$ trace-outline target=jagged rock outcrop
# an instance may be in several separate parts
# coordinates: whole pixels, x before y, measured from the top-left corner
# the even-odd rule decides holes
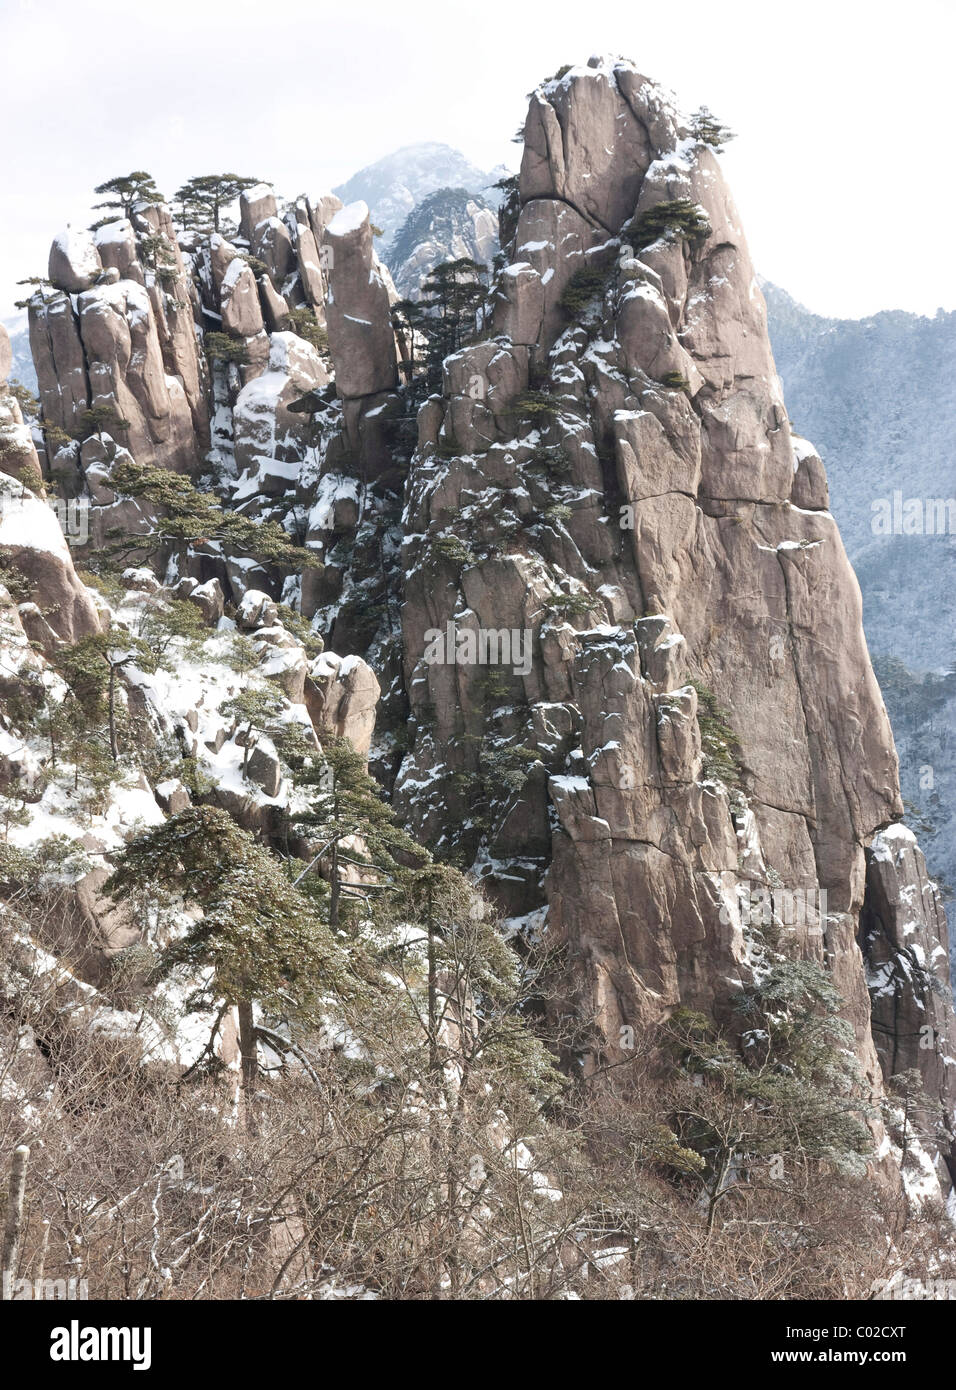
[[[860,941],[866,960],[872,1007],[872,1032],[884,1075],[887,1079],[914,1069],[920,1073],[925,1094],[939,1107],[951,1141],[942,1151],[952,1180],[956,1183],[956,1135],[952,1122],[952,1098],[956,1084],[956,1031],[954,1027],[947,924],[939,892],[927,874],[925,860],[912,832],[902,825],[893,825],[875,837],[867,853],[867,891],[860,923]]]
[[[397,804],[420,833],[465,846],[492,891],[516,917],[548,905],[549,931],[573,953],[568,989],[597,1034],[582,1063],[616,1057],[622,1028],[655,1019],[679,1002],[720,1015],[733,989],[755,967],[751,925],[738,906],[754,883],[776,896],[826,894],[826,912],[809,911],[796,931],[800,951],[829,962],[846,1000],[862,1065],[875,1084],[880,1077],[856,924],[866,896],[866,850],[873,836],[902,815],[893,738],[863,640],[859,591],[827,502],[824,471],[810,445],[792,437],[769,346],[765,310],[733,204],[712,150],[695,140],[665,93],[625,62],[595,59],[542,86],[532,97],[519,185],[520,209],[510,264],[500,276],[492,337],[446,360],[442,395],[423,407],[406,500],[404,640],[406,683],[420,732],[395,784]],[[451,631],[460,651],[511,635],[522,646],[506,660],[435,653],[435,635]],[[522,747],[538,760],[510,794],[495,783],[494,768],[516,765]],[[720,774],[718,753],[738,746]]]
[[[46,647],[60,638],[71,642],[100,629],[100,616],[91,595],[78,578],[56,514],[42,499],[42,479],[40,464],[30,430],[24,423],[18,402],[7,390],[6,373],[9,367],[9,340],[5,330],[0,331],[0,560],[16,574],[22,594],[17,626],[22,620],[30,630],[30,636]]]
[[[323,243],[329,254],[329,293],[326,309],[330,351],[334,365],[337,390],[341,398],[363,397],[394,389],[397,384],[397,360],[391,323],[388,287],[379,271],[374,253],[368,207],[358,201],[339,210],[325,227]]]
[[[44,419],[67,433],[78,429],[83,412],[89,408],[90,393],[86,362],[75,315],[68,294],[61,293],[50,296],[34,296],[29,305],[29,329],[31,348],[37,374],[38,392]]]
[[[304,689],[305,702],[314,726],[320,738],[325,734],[347,738],[358,752],[367,755],[370,747],[381,688],[374,672],[366,662],[357,656],[343,658],[330,652],[319,655],[311,664]]]
[[[166,207],[141,205],[133,210],[133,221],[122,219],[102,226],[95,234],[73,233],[56,238],[51,249],[49,277],[58,293],[34,295],[29,304],[30,335],[44,420],[77,439],[83,433],[85,413],[95,406],[115,416],[114,435],[142,463],[158,462],[177,471],[194,471],[210,435],[204,364],[196,341],[191,284]],[[48,445],[48,462],[52,468],[60,445]]]
[[[267,370],[244,385],[233,406],[234,454],[240,477],[236,500],[243,501],[249,494],[260,495],[283,491],[298,475],[303,449],[303,432],[308,430],[308,419],[288,410],[289,405],[306,393],[324,387],[330,378],[316,349],[292,333],[277,332],[271,335]]]
[[[210,473],[231,507],[280,524],[325,563],[298,575],[197,541],[169,581],[212,622],[247,635],[260,678],[279,688],[304,731],[348,736],[388,783],[401,818],[421,840],[466,862],[518,931],[539,926],[567,953],[553,1008],[577,1017],[581,1043],[563,1060],[588,1072],[623,1059],[626,1033],[687,1004],[734,1027],[733,992],[760,972],[769,940],[748,906],[759,889],[798,953],[826,964],[843,995],[862,1068],[877,1094],[897,1047],[875,1036],[873,1018],[908,1027],[921,1007],[905,969],[891,1021],[879,992],[885,961],[904,959],[899,904],[922,871],[915,857],[886,868],[902,812],[892,734],[862,635],[860,594],[829,507],[826,473],[812,445],[792,433],[769,345],[765,307],[721,168],[663,91],[624,60],[594,59],[542,85],[532,96],[506,265],[495,282],[490,320],[443,364],[441,387],[424,400],[420,381],[399,388],[389,278],[375,256],[368,206],[310,197],[282,210],[266,184],[244,193],[237,237],[182,235],[166,267],[178,304],[167,304],[123,225],[101,240],[98,271],[77,252],[72,271],[92,277],[88,288],[37,298],[31,317],[45,419],[76,423],[92,405],[110,404],[129,424],[114,442],[139,461]],[[217,802],[266,839],[280,823],[285,789],[276,747],[218,713],[238,683],[220,664],[177,684],[160,676],[136,683],[145,706],[215,783]],[[103,435],[47,452],[107,512],[113,502]],[[280,618],[279,600],[296,605],[336,651],[314,658]],[[214,357],[192,375],[180,311],[184,304]],[[927,905],[917,930],[926,960],[945,950],[943,920]],[[953,1069],[925,1058],[924,1074],[952,1116]],[[171,241],[165,210],[144,209],[136,219]],[[207,452],[196,422],[198,391],[212,428]],[[184,792],[173,778],[160,795],[168,809]]]

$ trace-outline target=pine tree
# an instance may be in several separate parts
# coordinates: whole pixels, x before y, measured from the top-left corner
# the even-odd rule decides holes
[[[79,418],[76,437],[83,441],[96,434],[102,439],[104,435],[122,434],[130,429],[130,421],[121,417],[113,406],[99,404],[83,410]]]
[[[624,240],[631,243],[638,252],[650,246],[660,239],[670,240],[683,239],[694,245],[703,241],[710,233],[710,227],[702,208],[691,200],[682,198],[661,202],[645,209],[632,219],[622,233]]]
[[[37,299],[44,304],[51,298],[60,293],[47,278],[40,276],[31,276],[17,281],[17,285],[25,285],[34,287],[30,298],[15,301],[14,307],[21,310],[29,308],[32,303],[36,303]]]
[[[691,132],[696,141],[713,147],[719,152],[723,150],[724,145],[736,137],[734,133],[714,116],[706,105],[702,105],[699,109],[691,118]]]
[[[257,184],[260,180],[231,173],[192,177],[173,195],[180,208],[180,217],[183,227],[193,227],[199,230],[219,232],[223,230],[223,211],[235,203],[242,191]]]
[[[279,691],[273,688],[257,688],[248,686],[235,696],[223,702],[219,707],[219,713],[240,725],[244,725],[242,774],[246,776],[250,754],[260,736],[270,736],[278,732],[280,725],[280,716],[285,707],[286,703]]]
[[[119,676],[130,665],[136,665],[145,671],[156,670],[156,655],[143,640],[122,629],[112,629],[105,633],[89,634],[77,643],[58,651],[55,664],[89,719],[96,722],[98,717],[106,720],[110,753],[114,763],[119,760],[119,736],[117,716],[117,691]]]
[[[158,952],[155,980],[180,972],[195,986],[189,1005],[195,1009],[236,1007],[239,1019],[243,1082],[248,1096],[255,1084],[258,1068],[258,1040],[253,1012],[257,1001],[268,1014],[300,1027],[314,1024],[325,992],[349,990],[345,962],[308,898],[291,884],[276,859],[218,807],[191,807],[132,840],[119,855],[117,866],[104,889],[117,900],[159,899],[170,908],[199,908],[201,915],[184,934]]]
[[[399,856],[407,863],[420,862],[428,856],[398,825],[392,808],[383,800],[377,782],[367,771],[365,761],[347,739],[331,737],[324,742],[322,751],[300,761],[294,773],[296,790],[307,798],[308,808],[292,815],[292,829],[323,843],[298,878],[302,879],[327,855],[330,891],[329,924],[335,930],[339,925],[342,896],[366,902],[377,892],[388,890],[394,877],[402,871]],[[343,885],[342,878],[347,866],[364,871],[367,880],[374,877],[377,881]],[[359,847],[343,848],[343,841],[354,839]]]
[[[738,1040],[714,1027],[705,1016],[679,1009],[664,1030],[667,1044],[678,1065],[665,1104],[671,1112],[671,1127],[681,1148],[697,1152],[705,1162],[699,1177],[706,1206],[706,1229],[712,1231],[720,1203],[774,1160],[796,1172],[812,1161],[825,1162],[840,1172],[861,1173],[873,1141],[865,1120],[872,1113],[863,1079],[852,1051],[853,1031],[841,1016],[845,1004],[826,972],[815,962],[779,960],[738,996],[735,1007],[743,1029]]]
[[[112,531],[102,557],[113,564],[124,563],[131,554],[152,553],[170,545],[186,549],[192,545],[220,544],[226,554],[251,556],[264,562],[301,567],[321,567],[313,552],[292,543],[283,527],[275,521],[260,522],[225,508],[214,494],[200,491],[185,475],[173,473],[167,469],[140,464],[131,459],[123,459],[112,464],[110,483],[120,495],[144,499],[162,509],[162,514],[151,519],[151,531],[131,537]]]
[[[220,332],[209,332],[204,335],[203,342],[204,349],[208,357],[214,362],[234,363],[242,366],[248,362],[248,349],[244,339]]]
[[[900,1131],[901,1165],[905,1166],[914,1136],[918,1138],[921,1128],[924,1133],[933,1133],[935,1142],[941,1142],[945,1148],[953,1139],[945,1130],[945,1109],[939,1102],[928,1095],[924,1087],[922,1076],[918,1069],[912,1068],[891,1077],[887,1087],[888,1093],[883,1102],[883,1111],[888,1124],[896,1125]]]
[[[135,205],[139,203],[156,204],[164,201],[151,175],[145,171],[139,170],[124,176],[117,176],[96,187],[94,191],[98,196],[107,195],[104,200],[94,205],[96,209],[105,208],[115,210],[120,216],[129,218]],[[100,221],[99,225],[114,219],[107,218]]]
[[[420,299],[417,305],[404,301],[396,306],[410,327],[425,340],[425,360],[428,383],[440,381],[442,363],[445,357],[457,351],[479,330],[482,308],[487,300],[486,268],[466,257],[440,263],[430,273],[422,285]]]

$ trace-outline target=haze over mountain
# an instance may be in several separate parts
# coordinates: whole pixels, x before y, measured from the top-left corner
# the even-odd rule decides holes
[[[956,747],[950,733],[956,728],[956,445],[956,313],[939,312],[933,319],[892,310],[861,320],[839,320],[812,314],[779,287],[764,282],[770,337],[790,411],[799,429],[815,441],[827,466],[831,504],[862,589],[865,630],[889,710],[900,756],[903,794],[925,819],[923,842],[932,868],[951,888],[956,885]],[[903,534],[903,504],[912,506],[912,534]],[[899,534],[876,534],[888,512]]]
[[[360,170],[333,191],[346,203],[362,200],[372,209],[376,224],[381,230],[381,245],[387,248],[411,211],[425,196],[442,188],[462,188],[469,192],[478,193],[496,207],[501,197],[493,186],[506,171],[502,167],[484,172],[471,163],[458,151],[445,144],[426,142],[403,147]]]

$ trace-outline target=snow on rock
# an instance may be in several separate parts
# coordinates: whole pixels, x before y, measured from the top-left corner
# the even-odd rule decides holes
[[[236,463],[242,473],[237,490],[237,499],[242,500],[260,493],[283,492],[298,475],[298,464],[306,444],[309,417],[289,411],[287,406],[309,391],[319,389],[328,384],[328,374],[316,348],[291,332],[278,332],[271,335],[267,371],[247,383],[240,392],[233,409],[234,446]]]
[[[325,651],[311,662],[305,686],[305,697],[310,716],[320,737],[323,732],[350,740],[357,752],[367,756],[370,748],[381,689],[375,673],[363,659],[355,655],[344,657]]]
[[[48,277],[54,285],[68,293],[78,293],[87,289],[101,272],[102,263],[92,234],[84,228],[68,227],[54,238],[49,255]]]

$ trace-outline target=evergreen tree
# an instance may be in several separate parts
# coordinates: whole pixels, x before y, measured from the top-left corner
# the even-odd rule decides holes
[[[703,1015],[678,1009],[665,1030],[668,1046],[679,1062],[668,1098],[673,1132],[681,1148],[697,1152],[705,1162],[699,1177],[706,1206],[706,1227],[712,1231],[720,1202],[775,1161],[782,1169],[803,1170],[809,1161],[822,1161],[843,1172],[862,1172],[873,1141],[865,1120],[872,1112],[852,1049],[853,1031],[840,1015],[845,1004],[826,972],[814,962],[779,960],[738,996],[737,1009],[743,1028],[739,1041],[716,1029]]]
[[[175,200],[180,206],[180,216],[183,227],[194,227],[200,230],[219,232],[224,230],[223,219],[224,210],[234,204],[242,191],[257,184],[260,180],[228,173],[218,175],[196,176],[186,181],[184,185],[175,191]]]
[[[157,188],[151,175],[145,171],[139,170],[124,176],[115,177],[96,187],[93,191],[100,196],[105,195],[104,200],[94,205],[95,209],[104,208],[113,210],[120,216],[129,218],[135,205],[141,203],[154,204],[164,202],[163,197]],[[103,218],[96,226],[102,225],[115,218]]]
[[[645,209],[632,219],[622,233],[624,240],[631,243],[638,252],[650,246],[660,239],[672,240],[683,239],[694,245],[703,241],[709,234],[711,229],[702,208],[691,200],[682,198],[661,202]]]
[[[258,1067],[258,1044],[253,1003],[294,1027],[314,1024],[325,992],[348,989],[346,964],[308,898],[291,884],[274,857],[218,807],[191,807],[132,840],[123,850],[105,890],[118,900],[158,899],[172,907],[200,909],[201,915],[182,935],[159,951],[154,977],[159,980],[179,971],[194,985],[191,1009],[237,1007],[244,1088],[248,1094],[255,1083]]]
[[[57,652],[57,666],[88,718],[95,723],[98,718],[106,721],[110,754],[114,764],[119,759],[119,740],[117,714],[117,690],[119,675],[129,666],[135,664],[145,671],[156,670],[156,656],[146,642],[122,629],[112,629],[105,633],[89,634],[77,643]]]
[[[99,404],[83,410],[79,418],[76,436],[82,442],[96,434],[102,440],[105,435],[123,434],[130,429],[130,421],[120,417],[114,406]]]
[[[918,1138],[921,1131],[925,1134],[932,1133],[934,1142],[939,1143],[945,1150],[952,1142],[952,1135],[948,1132],[944,1107],[926,1093],[920,1071],[912,1068],[891,1077],[887,1087],[888,1093],[883,1102],[884,1115],[888,1124],[898,1127],[900,1135],[901,1165],[905,1167],[914,1137]]]
[[[18,285],[34,286],[30,298],[15,301],[15,308],[22,310],[30,307],[31,302],[39,298],[40,302],[45,304],[54,296],[60,293],[47,278],[40,276],[32,276],[16,281]]]
[[[365,761],[346,738],[332,738],[325,740],[322,751],[298,761],[294,774],[296,790],[307,798],[307,809],[292,814],[292,829],[323,843],[298,878],[302,879],[326,856],[330,888],[329,921],[331,928],[338,928],[343,890],[342,877],[347,865],[365,872],[366,878],[378,881],[345,886],[345,896],[367,902],[369,896],[388,889],[394,877],[401,873],[401,862],[420,863],[428,854],[397,825],[393,809],[383,800],[377,783],[367,770]],[[347,851],[342,845],[347,839],[356,842]]]
[[[260,522],[225,508],[214,494],[200,491],[185,475],[123,459],[112,465],[110,482],[120,495],[144,499],[163,509],[161,515],[152,519],[150,532],[131,537],[114,532],[102,555],[107,561],[123,563],[131,554],[152,553],[170,545],[182,547],[219,543],[226,554],[251,556],[265,562],[299,567],[320,565],[311,551],[292,543],[282,525],[273,521]]]
[[[199,608],[187,600],[175,600],[165,593],[152,599],[146,599],[136,634],[150,648],[160,665],[167,666],[175,647],[176,654],[192,660],[201,660],[203,642],[207,634],[207,628]]]
[[[714,116],[706,105],[702,105],[691,118],[691,132],[696,141],[710,146],[721,152],[725,144],[735,138],[734,133]]]
[[[424,359],[428,385],[441,380],[441,367],[445,357],[459,350],[479,329],[482,309],[486,302],[485,267],[467,257],[443,262],[435,267],[423,283],[419,302],[402,301],[397,305],[399,328],[424,340]]]
[[[250,753],[261,735],[270,736],[278,732],[280,725],[279,717],[286,703],[279,691],[273,688],[257,688],[249,686],[219,706],[219,713],[245,727],[243,731],[243,753],[242,774],[246,776]]]

